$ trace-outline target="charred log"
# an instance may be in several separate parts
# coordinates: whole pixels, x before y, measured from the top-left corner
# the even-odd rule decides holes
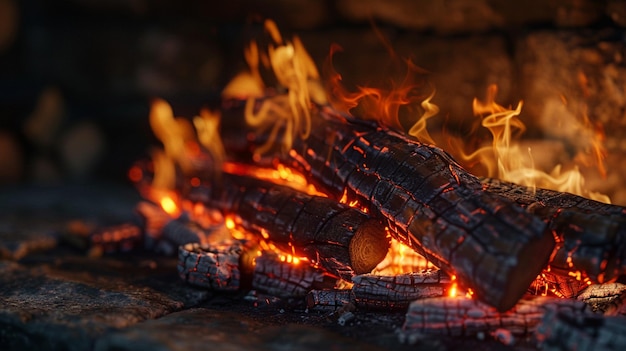
[[[313,127],[308,140],[296,140],[292,150],[282,157],[282,162],[310,176],[312,182],[337,200],[345,196],[350,201],[356,201],[372,215],[385,221],[394,236],[450,274],[455,274],[461,284],[473,290],[478,298],[504,311],[514,305],[545,266],[554,246],[554,239],[543,221],[527,212],[514,202],[483,190],[480,180],[466,171],[441,149],[421,143],[410,137],[381,128],[374,123],[354,120],[338,114],[328,108],[312,112]],[[230,130],[226,127],[222,131],[227,149],[241,147],[241,142],[230,144],[228,139],[241,140],[242,129]],[[246,134],[249,149],[262,143],[267,136]]]
[[[369,272],[386,256],[389,243],[384,227],[381,223],[358,210],[328,198],[308,195],[288,187],[255,178],[224,173],[220,183],[212,186],[202,186],[191,189],[188,196],[192,201],[199,201],[208,206],[239,219],[235,221],[248,231],[258,234],[285,251],[299,256],[306,257],[336,275],[348,280],[354,275]]]
[[[516,335],[528,335],[534,332],[544,314],[546,308],[551,307],[559,311],[564,310],[580,315],[590,313],[586,305],[580,301],[550,297],[529,296],[520,300],[511,310],[504,312],[499,312],[494,308],[477,300],[457,297],[432,298],[416,300],[410,305],[406,315],[405,323],[402,329],[405,333],[419,333],[436,335],[459,336],[475,336],[481,333],[489,333],[501,328],[505,329]]]
[[[445,296],[451,283],[451,279],[446,274],[436,268],[435,270],[425,270],[421,272],[396,275],[392,276],[383,276],[368,274],[355,276],[352,280],[354,284],[352,290],[354,296],[354,300],[357,307],[368,309],[377,309],[394,310],[405,309],[413,300],[424,298]]]
[[[619,206],[607,204],[566,193],[543,189],[532,189],[511,183],[493,179],[483,179],[483,185],[485,190],[505,197],[519,204],[530,212],[539,216],[547,223],[548,227],[557,237],[557,243],[554,256],[549,265],[554,268],[554,272],[563,272],[567,274],[578,271],[595,282],[607,282],[613,280],[621,274],[626,274],[626,208]]]
[[[336,285],[337,279],[331,276],[323,270],[315,268],[306,262],[301,262],[298,264],[282,261],[277,254],[272,252],[263,252],[261,256],[257,257],[254,272],[252,279],[252,287],[277,297],[302,297],[306,296],[308,292],[314,289],[332,288]]]

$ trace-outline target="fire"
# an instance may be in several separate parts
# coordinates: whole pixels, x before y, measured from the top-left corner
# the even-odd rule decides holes
[[[321,196],[328,196],[324,193],[319,191],[313,184],[309,183],[305,176],[301,173],[278,162],[274,168],[262,167],[258,167],[230,162],[225,162],[222,166],[223,171],[232,174],[253,176],[257,178],[270,181],[279,184],[288,186],[296,190],[301,191],[310,195]]]
[[[475,116],[482,116],[481,125],[489,130],[492,136],[492,145],[483,147],[468,155],[463,155],[462,158],[467,161],[477,161],[487,169],[487,176],[501,179],[534,188],[540,187],[575,194],[599,201],[610,203],[610,199],[605,195],[590,191],[586,188],[584,178],[577,165],[566,171],[561,164],[557,164],[551,171],[547,172],[540,170],[534,165],[533,152],[530,148],[524,150],[518,141],[519,137],[527,129],[519,117],[522,110],[522,101],[514,109],[503,107],[495,102],[497,88],[494,84],[488,88],[487,97],[484,102],[474,98],[473,108]],[[594,147],[594,153],[598,155],[602,153],[600,145],[596,139],[593,143]]]
[[[372,274],[383,275],[394,275],[415,272],[430,268],[434,268],[435,266],[425,258],[406,245],[394,239],[390,239],[390,247],[386,257],[376,266],[372,272]]]
[[[160,204],[164,211],[173,216],[174,216],[179,213],[179,211],[178,207],[175,202],[170,196],[166,195],[160,200]]]
[[[350,115],[352,110],[359,108],[359,118],[377,121],[382,125],[400,131],[405,131],[404,124],[413,124],[407,132],[425,143],[435,144],[426,127],[427,120],[438,114],[439,108],[431,102],[435,93],[434,88],[428,96],[421,92],[426,85],[426,71],[420,68],[409,59],[403,61],[398,66],[406,66],[406,72],[404,78],[397,82],[392,79],[387,87],[381,88],[358,86],[356,92],[350,92],[342,85],[342,76],[335,69],[332,63],[333,55],[342,50],[339,46],[333,45],[326,66],[328,99],[336,110]],[[396,58],[395,53],[390,50],[391,58]]]
[[[325,97],[319,81],[319,74],[313,61],[298,37],[294,36],[291,41],[284,41],[274,21],[266,20],[265,29],[274,43],[269,45],[267,53],[260,53],[256,42],[251,43],[249,47],[245,52],[245,57],[249,67],[249,72],[244,73],[230,83],[222,93],[223,97],[247,97],[247,101],[245,115],[247,124],[261,132],[269,130],[269,137],[266,143],[255,150],[256,158],[270,152],[275,145],[279,143],[281,152],[289,152],[294,138],[307,138],[311,128],[310,107],[311,100],[321,103],[325,103]],[[262,101],[260,106],[256,108],[255,98],[259,97],[259,92],[265,92],[270,91],[265,86],[260,73],[261,64],[272,72],[278,83],[277,90],[286,90],[285,94],[280,94]],[[278,134],[282,129],[282,140],[277,140]]]

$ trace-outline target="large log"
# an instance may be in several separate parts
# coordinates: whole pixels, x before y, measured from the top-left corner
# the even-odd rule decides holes
[[[616,279],[619,275],[626,274],[626,208],[603,203],[567,193],[544,189],[533,189],[512,183],[494,179],[483,179],[483,185],[485,190],[505,197],[515,202],[543,219],[557,238],[556,250],[550,263],[553,273],[563,272],[572,279],[571,273],[580,272],[582,279],[588,278],[593,282],[602,283]],[[580,280],[581,276],[573,275]]]
[[[346,197],[350,201],[356,201],[373,215],[383,220],[397,239],[406,244],[447,272],[456,275],[460,284],[473,290],[479,299],[504,311],[514,305],[545,266],[554,246],[554,239],[541,219],[525,211],[515,202],[482,190],[481,180],[470,174],[441,149],[421,143],[413,138],[384,129],[373,123],[355,120],[336,113],[328,107],[312,110],[312,131],[306,140],[295,139],[292,151],[281,157],[281,161],[309,176],[312,182],[336,200]],[[234,113],[243,113],[237,109],[224,112],[230,114],[223,125],[222,134],[227,149],[245,152],[256,145],[262,145],[268,136],[244,131],[240,128],[229,128]],[[241,142],[243,133],[246,142]]]
[[[207,206],[222,211],[224,215],[236,217],[235,223],[273,243],[287,253],[309,258],[313,263],[320,265],[330,272],[347,280],[356,274],[369,273],[385,256],[390,243],[383,225],[378,220],[374,220],[359,210],[325,197],[308,195],[288,187],[251,177],[224,173],[219,183],[214,183],[191,188],[186,196],[191,200],[201,202]]]

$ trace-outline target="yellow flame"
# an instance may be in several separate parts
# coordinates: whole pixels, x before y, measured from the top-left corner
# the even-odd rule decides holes
[[[187,120],[174,118],[172,107],[164,100],[160,99],[155,99],[152,104],[149,118],[151,127],[155,135],[163,144],[166,156],[171,160],[175,162],[186,172],[192,168],[187,152],[186,142],[195,139],[193,128]]]
[[[325,96],[319,80],[319,73],[313,61],[298,37],[294,36],[291,41],[284,41],[275,23],[270,20],[265,20],[265,29],[274,42],[267,47],[267,57],[260,54],[257,42],[252,42],[244,53],[250,71],[241,74],[228,84],[222,94],[226,97],[248,97],[245,112],[246,123],[260,132],[268,132],[268,141],[254,151],[258,157],[271,151],[277,143],[281,152],[286,152],[291,149],[294,138],[307,138],[310,132],[310,107],[312,99],[318,103],[325,103]],[[266,90],[265,84],[260,73],[261,64],[271,71],[275,77],[278,84],[274,91],[285,91],[285,93],[263,100],[257,109],[256,101]]]
[[[306,194],[326,197],[327,195],[321,192],[312,184],[308,182],[305,176],[297,171],[282,164],[278,163],[275,168],[269,168],[257,167],[235,163],[225,162],[223,165],[223,170],[228,173],[243,175],[250,175],[257,178],[273,182],[277,184],[289,186],[294,189],[307,193]]]
[[[390,240],[390,248],[385,258],[372,270],[371,274],[384,275],[394,275],[421,271],[430,268],[435,268],[435,266],[425,258],[406,245],[392,238]]]
[[[171,215],[176,215],[179,211],[178,207],[175,202],[171,197],[166,195],[160,200],[160,204],[164,211]]]
[[[563,170],[561,165],[556,165],[549,173],[536,168],[533,162],[532,150],[528,149],[524,150],[517,141],[526,128],[524,124],[519,118],[522,108],[521,100],[515,109],[506,108],[496,103],[495,98],[497,91],[497,87],[493,85],[488,88],[486,101],[482,102],[474,98],[473,104],[474,114],[482,117],[481,125],[490,131],[492,138],[492,146],[481,148],[469,155],[462,157],[467,160],[477,160],[486,167],[488,176],[497,178],[534,188],[540,187],[574,194],[609,203],[610,199],[605,195],[590,191],[584,186],[584,178],[577,166],[567,170]]]
[[[203,108],[198,116],[193,119],[193,123],[196,129],[199,142],[204,146],[212,158],[213,164],[212,170],[214,171],[215,175],[219,175],[223,163],[225,158],[225,151],[219,134],[220,116],[220,112],[213,112]]]
[[[328,98],[335,109],[349,115],[353,109],[359,108],[358,118],[377,121],[381,125],[400,131],[404,131],[403,124],[412,124],[408,132],[422,142],[435,144],[426,127],[427,120],[439,113],[439,108],[431,102],[435,93],[434,89],[426,98],[421,91],[426,85],[426,71],[418,67],[410,60],[405,60],[396,64],[407,68],[403,79],[389,79],[388,86],[378,87],[358,86],[356,92],[350,92],[344,87],[341,74],[336,71],[332,63],[332,56],[341,49],[338,45],[333,45],[326,66]],[[395,58],[395,53],[390,52],[391,56]]]

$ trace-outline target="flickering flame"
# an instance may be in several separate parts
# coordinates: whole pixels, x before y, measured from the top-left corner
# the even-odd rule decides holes
[[[371,274],[382,275],[395,275],[421,271],[425,269],[436,268],[433,264],[425,258],[406,245],[392,238],[391,237],[389,250],[385,258],[372,270]]]
[[[342,83],[342,76],[335,69],[332,62],[332,56],[341,49],[338,45],[333,45],[326,66],[328,99],[334,108],[346,114],[351,114],[352,110],[359,108],[358,118],[377,121],[381,125],[389,127],[398,131],[405,131],[404,125],[412,124],[408,132],[422,142],[435,144],[426,127],[427,121],[439,112],[439,108],[431,102],[434,95],[434,89],[427,97],[421,92],[426,84],[426,71],[418,67],[409,59],[403,61],[402,65],[406,66],[406,74],[400,82],[390,79],[389,86],[381,88],[358,86],[356,92],[349,92]]]
[[[303,174],[291,168],[279,163],[276,164],[275,168],[257,167],[229,162],[225,162],[223,165],[224,172],[240,175],[246,175],[273,182],[277,184],[288,186],[296,190],[312,195],[327,197],[325,193],[319,191],[313,184],[309,183]]]
[[[196,129],[199,142],[203,146],[204,146],[212,158],[214,175],[218,176],[221,171],[221,166],[224,161],[225,155],[225,151],[219,134],[220,114],[219,112],[213,112],[207,109],[202,109],[199,116],[198,116],[193,119],[193,123]]]
[[[451,284],[450,288],[448,290],[448,296],[451,297],[456,297],[457,295],[457,288],[456,275],[452,275],[451,278],[452,283]]]
[[[256,42],[252,42],[244,54],[250,71],[238,75],[235,80],[231,81],[221,95],[226,97],[247,98],[245,117],[247,124],[261,132],[269,131],[267,142],[255,150],[255,155],[258,157],[271,151],[276,145],[280,145],[280,152],[290,151],[294,138],[307,138],[311,127],[310,108],[311,100],[321,104],[326,103],[324,92],[319,81],[319,74],[313,61],[298,37],[294,36],[291,41],[284,41],[275,23],[268,19],[265,23],[265,29],[274,43],[268,46],[266,53],[260,51]],[[278,83],[275,90],[286,92],[261,101],[260,106],[256,106],[256,98],[262,96],[264,91],[270,91],[265,86],[260,73],[261,65],[272,72]]]
[[[160,200],[160,204],[164,211],[173,216],[175,216],[179,211],[178,207],[175,202],[170,196],[166,195]]]
[[[534,188],[545,188],[575,194],[599,201],[610,203],[610,199],[605,195],[590,191],[584,186],[584,178],[577,165],[570,169],[564,170],[562,165],[556,165],[549,173],[535,167],[533,160],[533,149],[523,149],[518,141],[520,135],[525,131],[526,127],[519,117],[522,110],[522,102],[519,102],[515,109],[503,107],[495,102],[495,97],[497,93],[497,87],[493,85],[489,87],[486,101],[482,102],[476,99],[473,104],[474,114],[482,117],[481,125],[490,131],[492,138],[492,145],[483,147],[472,153],[462,157],[467,161],[477,161],[485,166],[489,177],[493,177]],[[601,153],[600,149],[596,149],[596,153]]]

